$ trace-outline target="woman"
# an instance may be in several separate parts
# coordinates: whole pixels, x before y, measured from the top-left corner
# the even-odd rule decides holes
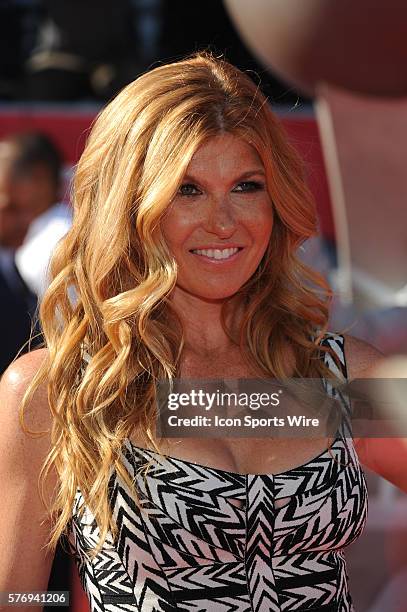
[[[2,380],[1,470],[8,503],[2,518],[4,533],[15,532],[0,563],[1,590],[45,589],[55,543],[61,534],[68,533],[93,610],[168,610],[352,610],[342,549],[360,534],[366,517],[366,484],[352,442],[339,432],[333,443],[323,439],[220,438],[158,439],[155,435],[156,381],[193,378],[283,378],[292,376],[332,378],[358,377],[379,358],[377,350],[355,339],[326,334],[329,296],[321,279],[298,261],[295,253],[303,241],[316,233],[316,213],[302,177],[301,165],[264,98],[249,78],[232,66],[207,54],[157,68],[128,85],[98,116],[75,174],[73,227],[59,246],[52,262],[53,281],[41,305],[40,315],[47,346],[15,361]],[[21,432],[16,413],[24,395],[25,421],[32,430],[51,429],[47,436],[32,438]],[[45,459],[42,481],[45,510],[34,487]],[[386,476],[400,485],[402,476],[392,463]]]

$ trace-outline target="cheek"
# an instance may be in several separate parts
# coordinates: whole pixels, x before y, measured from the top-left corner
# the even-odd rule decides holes
[[[181,249],[183,245],[199,223],[197,219],[188,214],[188,212],[180,209],[175,208],[170,210],[161,222],[161,227],[164,238],[171,251],[175,252],[177,250]]]
[[[273,212],[270,203],[264,203],[264,204],[250,209],[246,214],[242,216],[241,221],[248,230],[256,242],[262,243],[264,242],[268,242],[271,236],[273,225]]]

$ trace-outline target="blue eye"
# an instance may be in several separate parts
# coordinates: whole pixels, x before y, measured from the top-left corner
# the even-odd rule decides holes
[[[233,190],[233,191],[242,192],[252,192],[264,189],[264,184],[261,183],[256,181],[246,181],[239,183]]]
[[[188,183],[184,183],[186,184],[181,185],[179,189],[178,193],[183,196],[191,196],[196,195],[200,193],[196,186],[194,184]]]

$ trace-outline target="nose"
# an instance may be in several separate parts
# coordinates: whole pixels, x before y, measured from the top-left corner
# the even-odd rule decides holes
[[[236,228],[236,220],[232,205],[228,198],[229,197],[213,197],[211,200],[207,216],[206,228],[208,232],[213,233],[221,237],[230,237],[234,232]]]

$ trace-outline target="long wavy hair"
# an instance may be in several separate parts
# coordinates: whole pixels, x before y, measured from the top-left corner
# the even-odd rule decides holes
[[[109,531],[114,538],[117,533],[108,500],[108,482],[114,468],[137,498],[137,491],[120,458],[124,442],[134,432],[160,453],[158,441],[154,439],[157,379],[171,381],[178,375],[184,340],[182,324],[168,299],[177,281],[177,265],[163,238],[160,221],[178,190],[187,167],[198,147],[210,137],[229,132],[255,147],[265,167],[267,186],[274,207],[274,221],[270,243],[256,271],[234,297],[245,301],[245,311],[238,338],[225,325],[230,299],[223,304],[222,325],[249,363],[255,363],[263,377],[287,378],[286,347],[289,342],[295,356],[295,377],[326,376],[319,343],[327,328],[330,293],[324,279],[301,263],[296,253],[303,242],[318,232],[315,205],[305,183],[302,162],[290,144],[263,94],[249,77],[225,61],[202,51],[187,59],[157,67],[129,84],[101,111],[95,121],[73,178],[73,226],[56,248],[50,267],[52,281],[42,301],[39,314],[48,354],[24,396],[20,418],[35,389],[46,380],[52,417],[51,448],[39,477],[43,485],[52,467],[58,474],[58,490],[50,512],[52,531],[47,547],[54,549],[70,520],[78,488],[99,525],[100,541],[91,554],[97,554]]]

